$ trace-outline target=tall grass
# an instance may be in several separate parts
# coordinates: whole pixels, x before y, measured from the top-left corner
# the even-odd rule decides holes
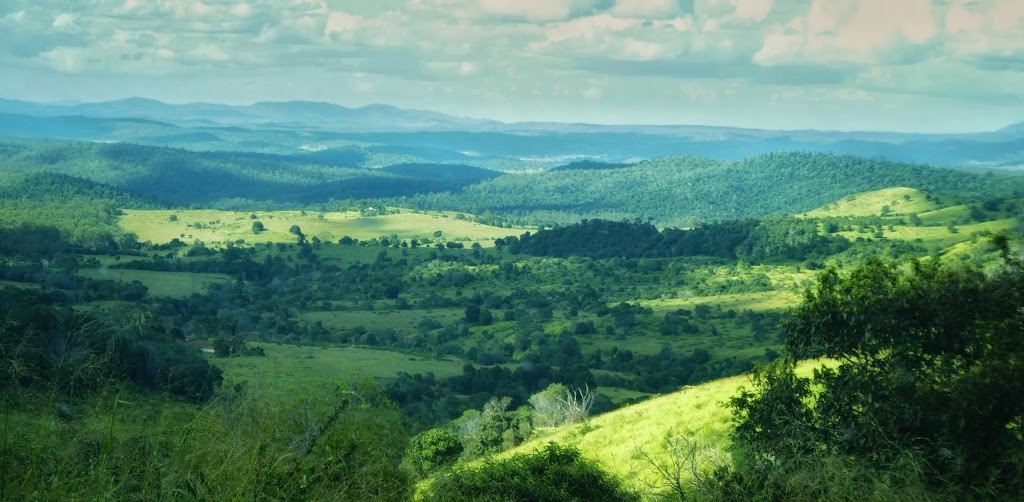
[[[200,406],[177,401],[117,382],[89,397],[70,402],[26,388],[4,389],[0,437],[0,500],[137,500],[178,499],[194,500],[283,499],[326,500],[405,500],[410,494],[411,478],[399,466],[408,438],[399,413],[374,384],[364,382],[353,386],[325,385],[293,398],[235,388]]]

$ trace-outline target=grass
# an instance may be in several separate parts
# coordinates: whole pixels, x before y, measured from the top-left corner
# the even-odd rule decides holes
[[[449,324],[463,318],[464,314],[464,309],[439,309],[405,310],[337,312],[312,312],[300,314],[299,319],[310,323],[320,321],[327,330],[347,330],[361,325],[371,331],[390,329],[415,331],[422,320],[430,318],[438,321],[443,324]]]
[[[206,294],[208,285],[228,282],[233,279],[226,274],[170,272],[99,268],[100,269],[79,269],[78,276],[99,280],[113,280],[124,283],[138,281],[149,288],[148,295],[153,296],[159,296],[175,298],[186,298],[194,294]]]
[[[962,242],[973,240],[977,234],[995,233],[1001,231],[1013,229],[1018,223],[1012,219],[1004,219],[993,221],[959,225],[955,225],[956,233],[952,232],[948,226],[894,226],[892,230],[885,229],[882,231],[884,238],[901,240],[921,243],[928,246],[944,248],[950,247]],[[862,233],[854,231],[838,233],[851,240],[855,240],[859,237],[865,238],[870,237],[874,238],[872,233]]]
[[[266,357],[211,358],[211,362],[223,368],[225,379],[224,388],[245,382],[249,386],[273,393],[285,393],[300,392],[305,388],[322,383],[334,383],[365,378],[385,379],[395,377],[397,372],[403,371],[411,374],[432,372],[439,378],[462,374],[464,361],[455,359],[444,360],[384,350],[352,347],[326,346],[301,346],[271,343],[259,343],[250,345],[263,347]]]
[[[653,394],[630,390],[612,387],[600,387],[597,392],[609,398],[616,406],[620,406],[632,401],[642,401],[650,397]]]
[[[731,412],[722,405],[742,387],[749,384],[749,376],[744,375],[714,381],[651,399],[594,417],[584,424],[571,424],[553,430],[500,455],[501,458],[538,449],[550,441],[579,448],[585,457],[596,460],[611,473],[622,478],[629,488],[640,491],[646,489],[643,480],[654,481],[657,473],[651,465],[637,458],[637,450],[642,449],[658,460],[666,460],[665,438],[683,436],[702,442],[711,453],[723,455],[730,442],[729,438]],[[822,361],[808,361],[798,365],[798,375],[809,376],[813,368],[820,366]]]
[[[400,239],[425,238],[435,239],[435,232],[440,231],[443,238],[450,240],[463,240],[468,243],[478,242],[483,246],[492,246],[494,239],[522,233],[524,229],[509,229],[484,225],[467,220],[454,218],[445,213],[403,213],[363,217],[357,212],[328,212],[272,211],[240,212],[212,210],[125,210],[119,224],[124,230],[136,233],[142,242],[165,243],[177,238],[189,244],[197,239],[207,243],[223,243],[241,240],[248,242],[295,242],[296,237],[288,231],[296,224],[308,238],[317,237],[324,241],[335,241],[344,236],[362,240],[395,235]],[[260,221],[266,229],[257,235],[251,230],[254,221]]]
[[[680,309],[692,310],[696,305],[704,304],[721,307],[722,311],[732,309],[736,311],[751,310],[756,312],[771,311],[778,311],[796,305],[801,299],[800,294],[788,290],[733,294],[685,298],[669,299],[642,300],[638,303],[652,309],[657,316]]]
[[[889,215],[898,215],[915,214],[938,209],[940,206],[932,200],[928,200],[925,193],[915,189],[903,187],[893,187],[884,189],[856,194],[814,210],[805,213],[799,216],[814,217],[863,216],[882,216],[884,206],[889,206]]]

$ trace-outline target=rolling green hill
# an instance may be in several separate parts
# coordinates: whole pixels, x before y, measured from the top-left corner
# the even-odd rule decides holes
[[[89,143],[66,141],[36,141],[13,140],[2,143],[5,161],[0,170],[9,172],[54,173],[89,180],[171,205],[229,206],[249,209],[258,204],[284,204],[299,205],[322,204],[334,200],[378,198],[451,190],[491,175],[485,170],[452,165],[452,173],[442,173],[438,166],[396,168],[392,171],[317,162],[315,158],[236,152],[193,152],[169,148],[128,144]]]
[[[651,218],[659,225],[690,227],[696,223],[810,211],[862,192],[901,187],[863,199],[837,203],[832,214],[855,215],[879,212],[887,205],[893,214],[919,212],[934,202],[935,208],[966,198],[1020,197],[1024,192],[1024,175],[982,173],[827,154],[795,153],[766,154],[731,162],[701,157],[667,157],[629,165],[590,164],[541,172],[503,174],[466,165],[409,163],[410,157],[396,156],[393,166],[367,157],[369,150],[353,148],[287,156],[237,152],[197,152],[141,145],[3,139],[0,146],[6,160],[0,172],[45,172],[85,179],[164,204],[224,209],[325,207],[336,201],[373,198],[394,206],[498,215],[524,222],[572,223],[584,218],[624,219]],[[943,204],[927,200],[928,194],[942,194]]]
[[[879,216],[917,214],[935,210],[942,207],[931,195],[916,189],[903,187],[892,187],[853,195],[802,214],[802,216],[813,217],[860,216]]]
[[[691,226],[699,222],[804,212],[858,193],[892,187],[907,187],[922,191],[968,197],[993,197],[1024,193],[1024,177],[1004,175],[984,175],[914,164],[897,163],[847,156],[799,153],[777,153],[757,156],[734,162],[698,157],[674,157],[651,160],[631,166],[605,169],[561,170],[530,174],[510,175],[466,187],[458,192],[420,195],[400,201],[413,207],[518,214],[558,223],[572,222],[582,218],[628,219],[652,217],[660,225]]]

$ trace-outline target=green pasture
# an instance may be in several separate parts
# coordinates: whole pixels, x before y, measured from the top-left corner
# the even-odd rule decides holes
[[[923,212],[937,210],[940,206],[932,200],[928,200],[925,193],[915,189],[903,187],[892,187],[853,195],[800,215],[810,217],[872,216],[917,214]],[[887,205],[890,212],[882,214]]]
[[[637,402],[649,398],[652,394],[632,390],[613,387],[600,387],[597,392],[607,397],[618,407],[630,402]]]
[[[952,246],[958,243],[975,239],[978,234],[994,233],[1013,229],[1018,224],[1012,218],[992,221],[959,225],[954,225],[955,232],[948,226],[894,226],[893,230],[883,229],[882,234],[885,238],[916,242],[944,248]],[[874,238],[873,234],[852,231],[838,233],[851,240],[855,240],[859,237],[865,238],[870,237]]]
[[[379,216],[361,216],[358,212],[270,211],[238,212],[234,211],[176,209],[172,210],[125,210],[119,221],[122,228],[138,235],[140,242],[166,243],[175,238],[187,243],[199,240],[208,243],[221,243],[243,241],[250,243],[279,242],[295,242],[297,237],[288,231],[296,224],[308,238],[317,237],[323,241],[336,241],[344,236],[365,240],[387,236],[396,236],[400,239],[425,238],[436,240],[435,233],[440,231],[443,239],[479,242],[483,246],[491,246],[496,238],[522,233],[524,229],[508,229],[490,226],[452,217],[445,213],[416,213],[404,212]],[[257,220],[263,224],[265,230],[257,234],[253,232],[252,226]]]
[[[329,330],[348,330],[358,326],[362,326],[371,331],[390,329],[398,331],[416,331],[421,321],[430,318],[434,319],[443,324],[449,324],[464,317],[464,309],[442,309],[365,311],[311,312],[300,314],[299,318],[307,323],[320,322]]]
[[[957,205],[920,213],[919,216],[925,225],[942,225],[955,224],[966,221],[970,218],[970,207],[965,205]]]
[[[250,347],[262,347],[266,355],[245,357],[217,358],[210,355],[211,363],[222,368],[225,376],[224,389],[243,382],[249,386],[269,392],[300,392],[304,389],[323,383],[350,382],[360,378],[386,379],[395,377],[398,372],[406,372],[411,374],[433,372],[439,379],[462,374],[464,361],[453,358],[445,360],[378,349],[336,346],[302,346],[261,342],[250,344]]]
[[[82,269],[78,271],[78,276],[99,280],[114,280],[118,282],[127,283],[137,280],[149,288],[148,295],[153,296],[162,296],[176,298],[185,298],[195,294],[206,294],[209,285],[229,282],[233,280],[230,276],[223,274],[151,271],[119,269],[111,269],[103,267],[96,269]]]

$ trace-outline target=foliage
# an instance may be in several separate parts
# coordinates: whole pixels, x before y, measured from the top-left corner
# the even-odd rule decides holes
[[[896,265],[873,258],[844,276],[831,269],[821,274],[815,290],[810,290],[784,326],[787,334],[787,359],[755,375],[753,391],[745,391],[731,400],[736,416],[736,438],[749,449],[749,461],[757,473],[779,460],[823,452],[869,460],[880,468],[897,463],[909,451],[921,460],[924,478],[937,485],[992,495],[1019,491],[1022,486],[1021,465],[1024,440],[1019,431],[1024,415],[1024,355],[1019,342],[1024,322],[1024,267],[1007,253],[1006,240],[1001,240],[1005,264],[990,274],[968,265],[944,265],[939,261],[911,262],[909,272],[901,272]],[[812,380],[795,376],[793,371],[795,358],[820,354],[839,361],[838,367],[817,369]]]
[[[312,387],[290,395],[269,395],[252,392],[242,385],[199,408],[112,386],[90,400],[65,403],[23,399],[24,405],[3,408],[5,426],[0,451],[0,496],[6,500],[80,500],[100,498],[119,500],[187,499],[192,500],[409,500],[413,480],[399,463],[408,438],[400,415],[373,383],[361,382],[351,385]],[[64,414],[59,409],[78,410]]]
[[[577,449],[551,443],[531,454],[518,454],[506,460],[486,460],[482,467],[461,467],[435,481],[422,498],[427,501],[464,501],[475,500],[510,501],[533,500],[566,501],[588,501],[593,500],[616,501],[639,500],[638,496],[626,490],[620,480],[609,474],[593,461],[585,459]]]
[[[474,410],[468,410],[458,419],[451,424],[461,438],[464,448],[464,455],[470,459],[507,450],[524,442],[532,432],[532,414],[529,408],[524,407],[511,411],[507,410],[512,398],[506,397],[493,397],[485,405],[482,412]]]
[[[483,170],[474,170],[474,175],[454,174],[448,177],[440,177],[422,169],[397,169],[390,171],[360,167],[354,164],[338,164],[315,156],[291,156],[238,152],[194,152],[178,149],[120,143],[95,143],[64,141],[26,142],[12,149],[0,171],[43,173],[44,178],[58,173],[90,190],[107,198],[114,196],[127,202],[122,207],[154,206],[153,200],[176,205],[239,206],[239,202],[248,201],[249,210],[255,200],[296,204],[326,203],[334,199],[363,199],[377,197],[392,197],[453,190],[496,174]]]
[[[29,292],[4,290],[0,295],[0,304],[5,320],[0,327],[0,383],[4,386],[22,386],[54,390],[68,397],[84,397],[116,380],[127,380],[147,388],[161,390],[193,402],[207,401],[222,381],[222,372],[199,355],[198,350],[152,323],[146,310],[125,309],[105,319],[99,319],[65,308],[52,308],[45,305],[47,298]]]
[[[406,453],[406,461],[417,474],[421,476],[429,474],[438,469],[448,465],[454,464],[459,457],[463,450],[463,446],[458,435],[442,429],[430,429],[413,437]]]
[[[727,221],[703,225],[690,230],[667,229],[660,233],[651,223],[621,221],[584,220],[579,223],[500,240],[513,252],[552,257],[585,256],[597,259],[620,257],[626,258],[659,257],[708,256],[756,263],[820,258],[841,252],[850,246],[845,237],[819,234],[816,220],[785,217],[774,217],[761,220]]]
[[[534,410],[533,416],[534,424],[538,427],[552,427],[586,420],[594,401],[594,395],[589,388],[582,389],[578,388],[570,390],[564,384],[550,384],[546,389],[531,396],[529,402]]]
[[[896,186],[909,187],[926,191],[972,197],[1005,196],[1023,192],[1024,177],[991,177],[962,171],[858,157],[813,153],[785,152],[759,155],[736,161],[715,160],[703,157],[670,157],[654,159],[625,167],[614,166],[606,169],[573,169],[505,176],[465,187],[459,192],[422,194],[394,201],[391,205],[476,212],[487,211],[530,218],[536,221],[564,224],[586,219],[653,218],[658,224],[693,227],[696,223],[805,212],[856,193]]]

